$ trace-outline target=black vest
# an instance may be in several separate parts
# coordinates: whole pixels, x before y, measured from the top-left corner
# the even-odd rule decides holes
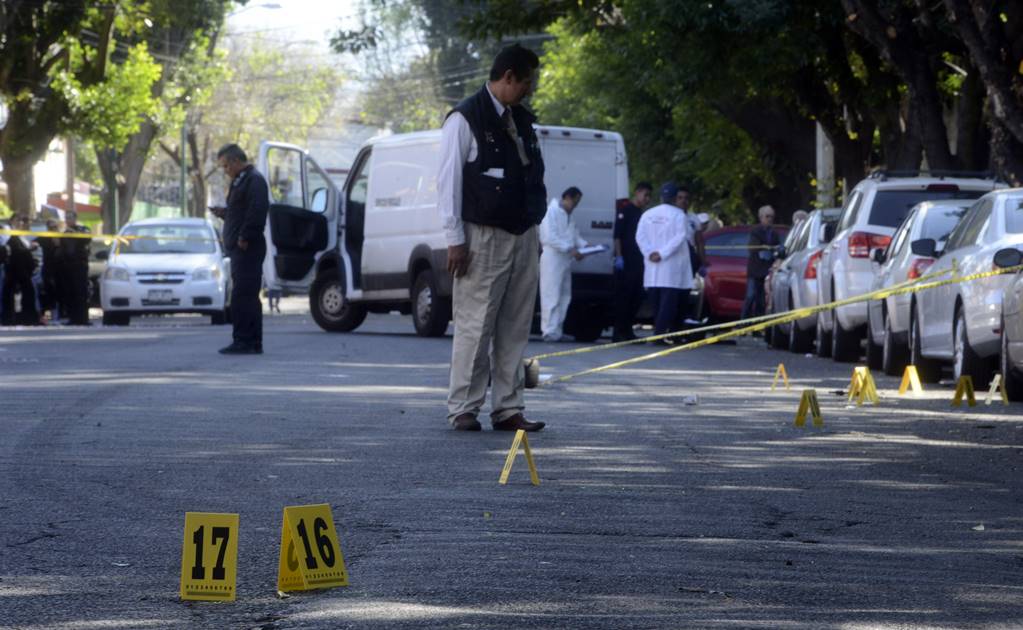
[[[536,117],[522,106],[511,107],[512,116],[530,162],[529,166],[523,166],[517,148],[504,123],[497,113],[486,86],[460,103],[452,110],[461,114],[469,124],[477,145],[477,159],[463,165],[462,218],[466,222],[497,227],[514,234],[521,234],[542,221],[546,212],[546,191],[543,180],[544,166],[537,139],[532,124]],[[503,169],[503,178],[497,178],[483,174],[490,169]]]

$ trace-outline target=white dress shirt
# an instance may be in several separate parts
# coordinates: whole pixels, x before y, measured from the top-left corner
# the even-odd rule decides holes
[[[463,168],[466,163],[477,159],[478,149],[476,140],[466,119],[460,112],[452,112],[442,126],[441,147],[441,160],[438,175],[438,207],[447,244],[452,246],[465,244],[465,233],[462,218]],[[486,84],[486,89],[494,105],[498,117],[503,116],[505,108],[494,96]]]
[[[636,235],[636,241],[644,258],[644,288],[659,287],[687,289],[693,289],[693,275],[688,247],[689,221],[684,210],[670,204],[661,204],[645,212],[639,222]],[[648,259],[653,252],[659,253],[661,259],[658,263]]]

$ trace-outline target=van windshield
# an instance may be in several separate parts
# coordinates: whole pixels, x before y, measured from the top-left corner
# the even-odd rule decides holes
[[[957,191],[935,190],[883,190],[876,193],[870,213],[869,224],[873,225],[897,228],[903,221],[912,207],[921,202],[926,201],[953,199],[977,199],[989,190],[971,190],[965,189]]]
[[[216,252],[216,238],[212,230],[207,227],[165,224],[153,224],[141,226],[127,226],[121,235],[129,237],[129,240],[120,242],[118,249],[120,254],[207,254]]]

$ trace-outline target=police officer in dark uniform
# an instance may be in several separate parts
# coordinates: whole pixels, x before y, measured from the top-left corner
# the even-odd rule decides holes
[[[38,325],[40,321],[36,305],[36,294],[32,279],[36,264],[32,249],[39,248],[36,242],[20,235],[13,235],[7,245],[8,251],[2,291],[3,317],[2,325],[11,325],[18,324],[31,326]],[[30,223],[27,216],[16,216],[12,223],[13,230],[26,231],[30,230]],[[21,295],[21,313],[15,313],[15,294],[20,291]]]
[[[635,189],[633,198],[618,211],[613,231],[615,260],[614,264],[615,322],[612,341],[616,342],[636,339],[633,329],[634,319],[644,297],[643,277],[644,273],[644,261],[643,256],[636,242],[636,232],[641,215],[650,201],[653,188],[649,182],[640,182]]]
[[[62,301],[66,312],[69,324],[85,326],[89,325],[88,312],[88,262],[91,244],[91,238],[68,237],[60,239],[60,251],[59,255],[61,270]],[[77,223],[77,213],[69,210],[66,214],[66,234],[90,234],[90,229]]]
[[[231,259],[231,312],[233,327],[233,342],[219,351],[223,354],[262,354],[262,311],[259,295],[262,284],[262,267],[266,252],[264,232],[269,206],[269,189],[265,178],[250,164],[244,151],[236,143],[221,147],[217,155],[218,163],[231,180],[226,208],[211,208],[212,213],[224,220],[223,234],[225,252]]]
[[[61,269],[60,260],[60,238],[55,236],[40,236],[36,240],[42,252],[42,283],[40,293],[40,304],[43,312],[50,311],[52,321],[61,319],[59,309],[64,309],[60,286]],[[60,233],[59,225],[56,219],[47,219],[47,232],[54,233]]]

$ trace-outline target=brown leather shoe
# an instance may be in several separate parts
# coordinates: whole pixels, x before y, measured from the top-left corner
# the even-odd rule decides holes
[[[452,423],[453,429],[457,431],[481,431],[482,429],[481,424],[477,421],[475,416],[469,413],[463,413],[455,418]]]
[[[498,431],[512,431],[523,430],[527,432],[534,432],[539,431],[545,427],[545,422],[533,422],[526,420],[522,414],[520,413],[498,422],[493,422],[493,430]]]

